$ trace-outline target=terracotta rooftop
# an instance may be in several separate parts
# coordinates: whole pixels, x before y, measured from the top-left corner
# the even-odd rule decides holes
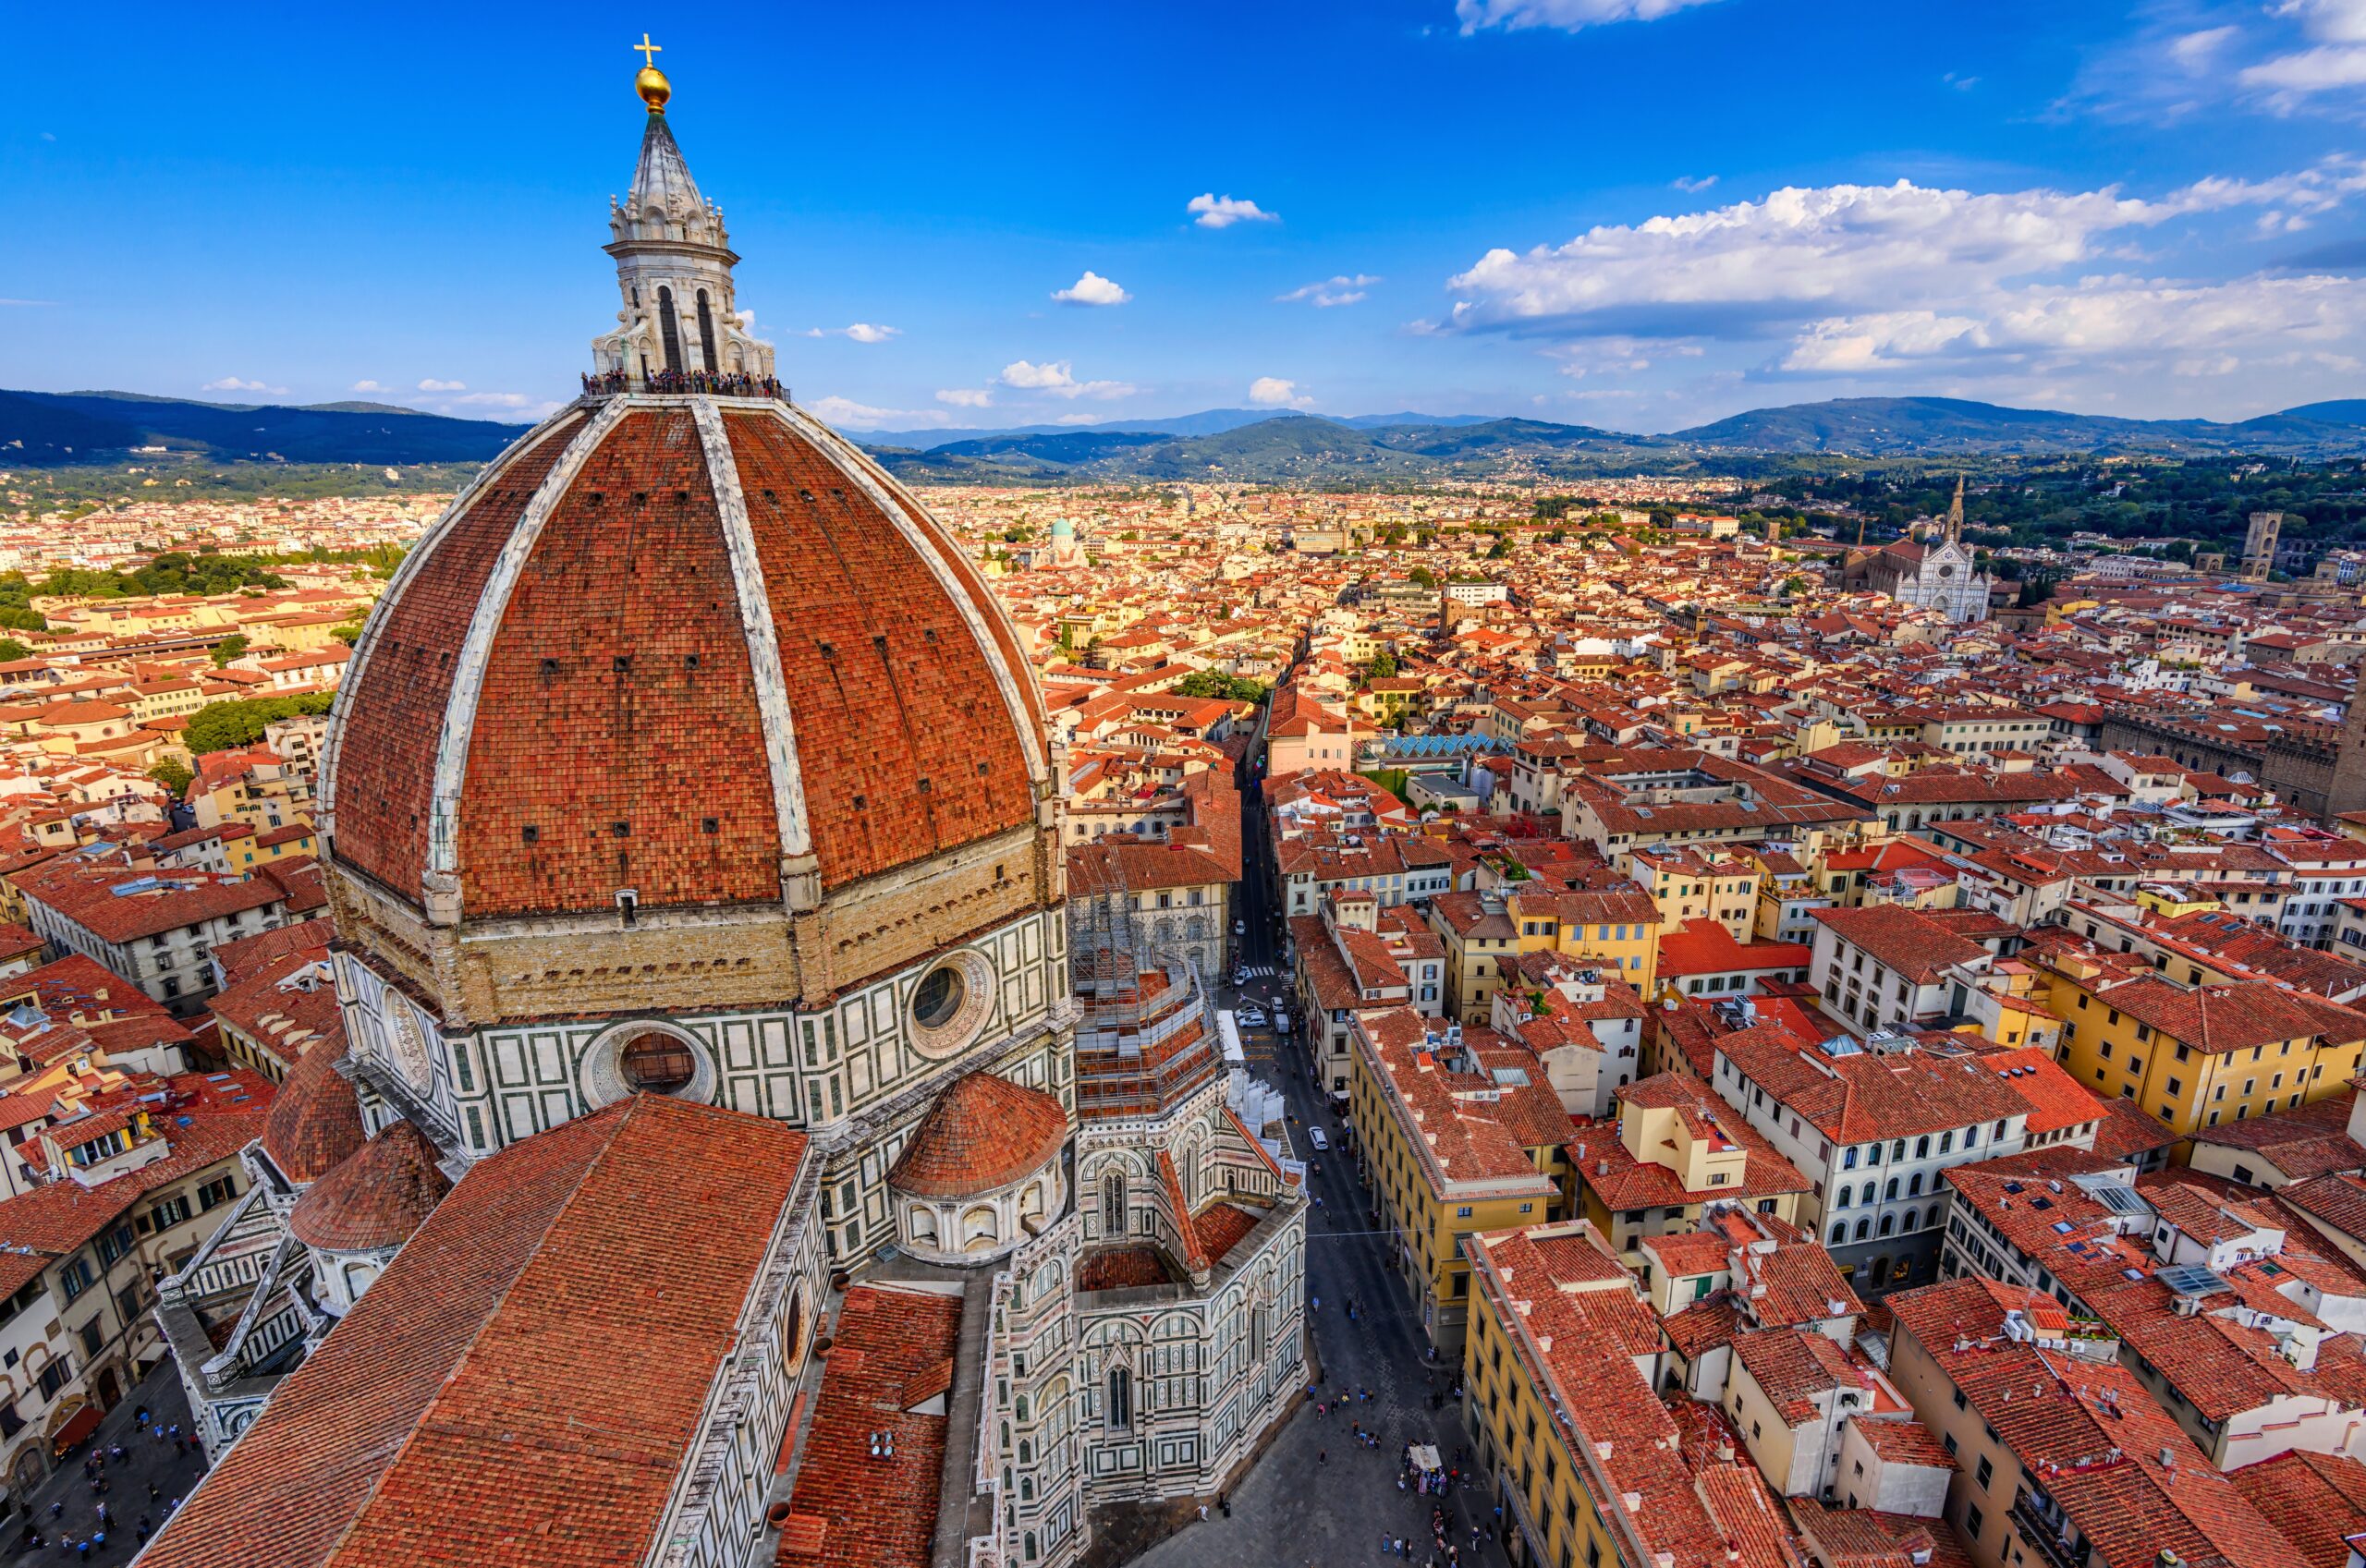
[[[523,1540],[540,1568],[600,1568],[645,1557],[689,1451],[702,1434],[709,1391],[736,1347],[748,1293],[763,1276],[775,1222],[799,1189],[805,1137],[769,1120],[644,1094],[514,1145],[474,1166],[322,1346],[279,1386],[263,1413],[207,1476],[142,1555],[143,1568],[213,1568],[224,1562],[267,1561],[276,1568],[460,1568],[518,1560]]]

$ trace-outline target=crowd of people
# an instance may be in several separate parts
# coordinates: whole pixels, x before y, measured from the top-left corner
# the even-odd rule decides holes
[[[778,378],[734,372],[656,370],[637,380],[622,370],[581,376],[582,389],[585,395],[612,395],[636,391],[655,394],[694,394],[786,400],[788,393]]]
[[[115,1494],[116,1477],[124,1473],[132,1453],[123,1441],[106,1445],[93,1444],[82,1457],[81,1467],[90,1501],[87,1520],[62,1497],[52,1501],[46,1509],[46,1531],[38,1518],[28,1524],[18,1544],[19,1551],[44,1551],[54,1547],[58,1558],[81,1564],[123,1560],[137,1552],[181,1503],[179,1495],[167,1496],[153,1479],[144,1483],[145,1498],[118,1499]],[[152,1443],[159,1452],[168,1443],[178,1458],[196,1453],[202,1465],[202,1451],[194,1433],[185,1432],[180,1424],[157,1422],[144,1404],[135,1410],[131,1443]],[[123,1517],[128,1510],[134,1515],[128,1525]]]

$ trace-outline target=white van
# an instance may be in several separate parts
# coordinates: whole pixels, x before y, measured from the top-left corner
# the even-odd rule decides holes
[[[1312,1149],[1318,1151],[1327,1151],[1329,1146],[1327,1136],[1321,1127],[1309,1126],[1308,1131],[1308,1138]]]

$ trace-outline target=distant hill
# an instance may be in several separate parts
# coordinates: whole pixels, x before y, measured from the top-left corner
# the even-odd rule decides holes
[[[0,392],[0,450],[14,457],[19,441],[28,464],[118,459],[128,447],[155,446],[226,461],[263,460],[406,465],[446,461],[482,461],[498,453],[528,427],[489,421],[455,419],[381,405],[348,403],[306,407],[220,404],[101,391],[59,394]]]
[[[2281,417],[2299,419],[2330,423],[2366,425],[2366,399],[2345,399],[2322,402],[2299,406],[2283,410]]]
[[[1961,454],[2155,453],[2355,451],[2366,446],[2366,421],[2311,417],[2307,407],[2230,424],[2201,420],[2146,420],[2016,408],[1966,400],[1929,397],[1840,399],[1753,410],[1671,434],[1669,441],[1759,452],[1931,456]],[[2366,407],[2358,404],[2332,404],[2315,408]]]
[[[1215,409],[1165,419],[992,430],[856,432],[893,469],[912,479],[994,483],[1208,480],[1322,484],[1513,477],[1567,480],[1616,472],[1745,471],[1749,456],[1774,463],[1800,455],[1831,454],[1870,457],[2105,454],[2179,456],[2244,453],[2313,458],[2366,456],[2366,399],[2318,402],[2237,422],[2129,419],[1933,397],[1840,399],[1762,408],[1660,436],[1523,419],[1403,412],[1343,418],[1260,409]],[[131,447],[156,446],[224,463],[260,462],[386,465],[482,462],[501,451],[525,426],[451,418],[367,401],[299,407],[214,403],[112,391],[65,393],[0,392],[0,465],[46,466],[120,462]]]
[[[1410,425],[1450,426],[1490,422],[1494,416],[1404,413],[1343,418],[1278,414],[1273,409],[1214,409],[1172,418],[1065,425],[1032,425],[997,429],[955,429],[857,432],[864,444],[935,451],[970,443],[1021,436],[1107,433],[1155,433],[1186,436],[1214,435],[1280,418],[1307,417],[1323,419],[1356,430]]]
[[[87,462],[138,444],[137,428],[123,419],[96,417],[69,407],[54,407],[24,395],[0,392],[0,462],[43,466],[80,461]]]

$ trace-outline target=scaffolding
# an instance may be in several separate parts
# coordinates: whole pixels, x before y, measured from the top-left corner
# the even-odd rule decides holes
[[[1075,1049],[1078,1112],[1086,1119],[1154,1115],[1173,1107],[1219,1076],[1222,1065],[1215,1010],[1196,966],[1186,954],[1157,949],[1148,939],[1120,857],[1101,859],[1102,879],[1091,889],[1069,888],[1068,908],[1071,985],[1079,1008]]]

